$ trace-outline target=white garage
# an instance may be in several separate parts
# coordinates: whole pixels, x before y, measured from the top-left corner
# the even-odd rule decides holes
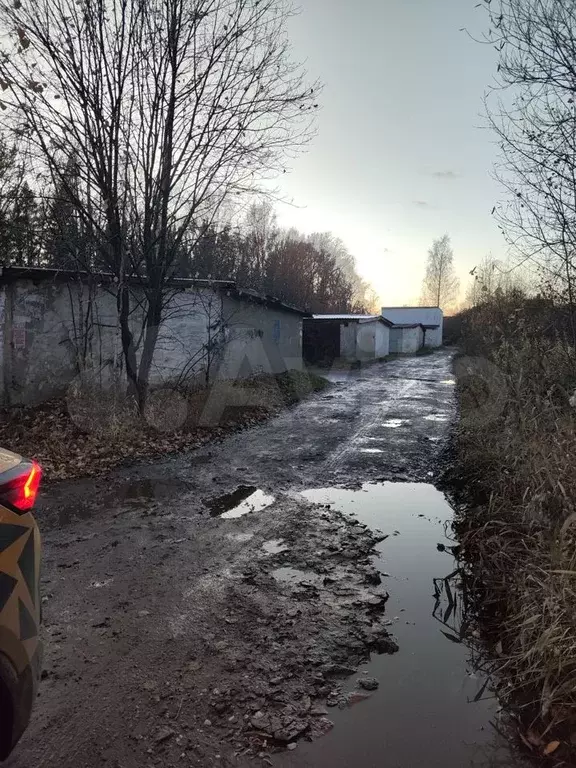
[[[440,347],[443,342],[443,313],[441,309],[437,307],[382,307],[382,315],[391,321],[395,325],[412,325],[417,324],[421,325],[424,332],[424,346],[431,347]]]
[[[425,332],[422,324],[395,324],[390,330],[390,354],[414,354],[424,346],[424,338]]]
[[[315,363],[329,363],[336,359],[346,360],[350,362],[375,360],[389,355],[390,333],[392,323],[379,315],[334,315],[316,315],[303,321],[303,348],[305,361]]]

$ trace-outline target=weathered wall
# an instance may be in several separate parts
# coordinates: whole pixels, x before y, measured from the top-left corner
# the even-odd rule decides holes
[[[196,376],[203,377],[207,364],[211,367],[210,375],[215,375],[217,371],[219,354],[214,352],[214,362],[207,356],[206,345],[209,339],[213,339],[219,344],[218,329],[222,308],[222,298],[219,292],[206,288],[196,288],[185,290],[174,295],[165,311],[165,318],[160,327],[157,343],[149,380],[154,384],[176,380],[179,376],[186,381]]]
[[[376,337],[375,354],[376,358],[382,358],[388,356],[390,351],[390,328],[379,321],[376,328]]]
[[[423,332],[421,326],[417,326],[413,328],[390,328],[390,354],[415,354],[423,345]]]
[[[433,307],[382,307],[382,315],[386,318],[394,323],[401,324],[408,324],[419,323],[425,325],[438,325],[439,327],[434,330],[427,330],[426,335],[426,345],[432,347],[438,347],[442,345],[443,337],[443,313],[441,309]]]
[[[356,351],[358,322],[348,322],[342,322],[340,326],[340,357],[349,360],[356,360]]]
[[[375,357],[375,347],[376,323],[355,323],[356,331],[356,351],[355,358],[358,360],[373,360]]]
[[[3,285],[0,289],[4,306],[3,327],[3,352],[0,362],[0,396],[4,402],[17,403],[40,402],[61,393],[77,375],[79,358],[94,356],[103,361],[102,368],[112,363],[114,355],[115,323],[115,298],[100,288],[91,289],[87,285],[22,279]],[[90,304],[92,308],[91,319],[87,320]],[[92,330],[86,331],[88,324]]]
[[[223,318],[228,328],[227,333],[228,339],[223,351],[223,358],[218,368],[218,378],[229,378],[244,377],[259,373],[278,373],[292,369],[302,370],[302,316],[262,305],[250,303],[225,296],[223,300]]]
[[[402,340],[403,336],[402,329],[394,328],[390,328],[390,341],[389,346],[390,354],[400,354],[402,350]]]
[[[124,366],[117,326],[115,295],[104,287],[46,279],[35,280],[19,278],[0,284],[0,403],[21,404],[39,402],[64,393],[81,369],[90,369],[90,376],[106,387]],[[183,376],[187,379],[204,376],[206,365],[210,363],[210,376],[224,378],[249,375],[260,371],[275,372],[302,367],[302,319],[298,314],[229,298],[217,289],[195,287],[176,293],[165,312],[165,319],[160,329],[149,381],[156,384]],[[132,320],[136,339],[141,327],[141,312],[135,304]],[[208,357],[206,347],[209,340],[214,340],[215,350]],[[220,332],[222,319],[227,327],[225,333]]]
[[[357,348],[356,355],[358,360],[371,360],[389,355],[389,327],[377,320],[376,321],[360,323],[357,326]]]

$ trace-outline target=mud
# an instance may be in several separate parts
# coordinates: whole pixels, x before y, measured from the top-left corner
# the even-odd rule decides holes
[[[333,387],[263,425],[184,456],[151,465],[117,471],[104,480],[56,485],[44,496],[38,515],[45,541],[44,598],[46,652],[45,675],[33,722],[9,765],[16,768],[63,768],[265,764],[273,751],[280,748],[296,753],[298,740],[318,737],[332,730],[332,711],[363,706],[368,690],[345,691],[341,682],[374,655],[394,655],[398,648],[386,609],[390,585],[374,565],[375,547],[394,530],[379,531],[331,506],[316,504],[299,493],[308,488],[335,486],[359,489],[365,481],[428,481],[442,470],[440,461],[454,414],[454,388],[446,385],[451,375],[451,355],[441,352],[433,356],[376,365],[362,372],[337,373]],[[401,422],[393,429],[384,425],[389,419]]]
[[[368,768],[383,765],[401,768],[491,768],[496,765],[518,768],[527,767],[506,735],[507,721],[490,689],[490,682],[476,666],[477,656],[471,653],[464,640],[469,622],[451,535],[453,513],[443,494],[429,484],[365,484],[359,491],[334,488],[307,491],[303,494],[310,502],[327,503],[367,524],[371,529],[378,526],[399,532],[379,543],[374,564],[391,596],[386,606],[387,624],[400,648],[394,656],[374,655],[345,681],[330,713],[336,727],[320,742],[300,743],[297,752],[275,756],[276,768]]]

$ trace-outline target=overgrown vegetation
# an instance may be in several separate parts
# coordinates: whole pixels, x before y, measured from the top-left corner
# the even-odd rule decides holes
[[[466,487],[466,500],[475,502],[458,516],[458,534],[484,642],[488,645],[494,684],[503,703],[519,716],[519,738],[535,754],[567,760],[573,759],[576,739],[576,485],[576,437],[575,426],[576,350],[571,342],[572,312],[545,299],[526,299],[519,291],[494,295],[461,317],[460,345],[462,353],[455,364],[462,416],[456,440],[457,464],[450,482]]]
[[[235,381],[219,381],[209,388],[163,388],[151,390],[143,419],[132,397],[114,401],[97,389],[90,393],[84,388],[66,399],[48,401],[36,407],[10,408],[0,412],[0,445],[9,445],[10,449],[41,461],[47,481],[99,475],[117,466],[194,448],[228,434],[260,423],[311,394],[328,386],[328,381],[320,376],[295,370],[274,375],[262,374]]]

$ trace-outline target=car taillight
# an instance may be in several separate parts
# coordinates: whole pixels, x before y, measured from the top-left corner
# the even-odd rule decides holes
[[[31,509],[34,505],[37,495],[42,473],[40,465],[36,462],[31,462],[9,473],[10,476],[3,482],[0,475],[0,504],[5,502],[12,507],[21,512],[25,512]]]

